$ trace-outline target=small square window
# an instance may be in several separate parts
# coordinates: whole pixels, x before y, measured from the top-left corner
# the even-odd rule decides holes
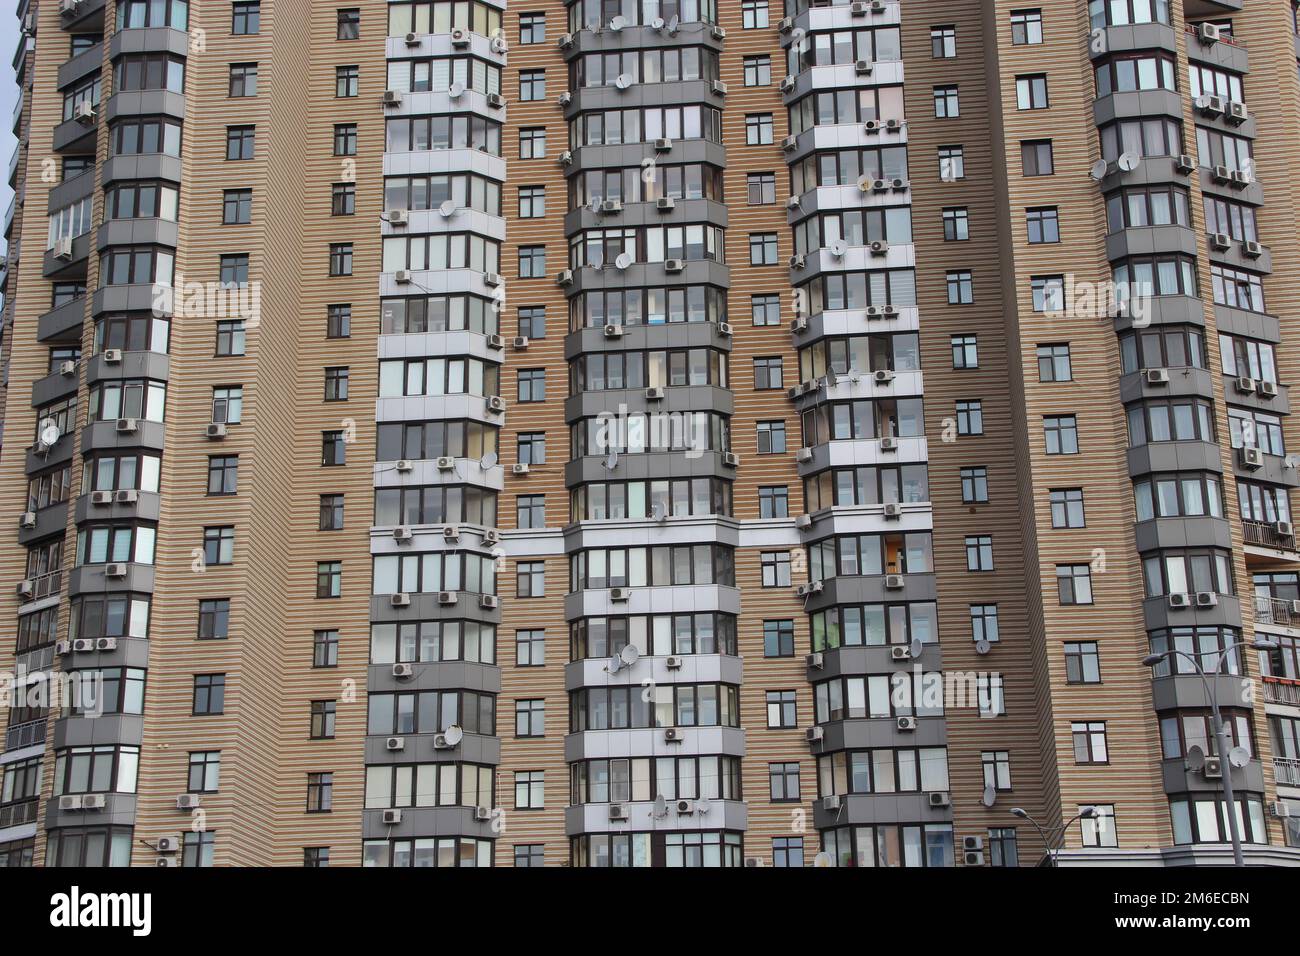
[[[361,14],[358,8],[347,8],[337,10],[337,31],[336,35],[338,40],[349,41],[360,39],[360,22]]]
[[[533,45],[545,42],[546,36],[546,15],[542,13],[525,13],[520,15],[520,45]]]

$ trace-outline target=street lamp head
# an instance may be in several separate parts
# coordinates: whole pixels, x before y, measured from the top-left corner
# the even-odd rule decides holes
[[[1089,820],[1097,818],[1099,814],[1095,807],[1088,807],[1079,812],[1079,819]]]
[[[1270,651],[1278,648],[1280,644],[1276,641],[1267,639],[1259,636],[1253,643],[1252,646],[1255,650],[1262,651]]]
[[[1015,807],[1010,810],[1011,815],[1023,819],[1028,819],[1028,813],[1023,808]]]
[[[1143,658],[1142,664],[1147,667],[1152,667],[1156,666],[1165,660],[1167,654],[1151,654]]]

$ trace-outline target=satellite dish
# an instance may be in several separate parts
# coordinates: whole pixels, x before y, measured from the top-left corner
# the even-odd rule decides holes
[[[618,656],[623,666],[630,667],[636,663],[639,659],[639,651],[635,645],[628,644],[621,649]]]
[[[480,461],[480,464],[483,469],[489,469],[496,466],[499,460],[498,452],[489,452],[484,455]]]
[[[51,421],[46,421],[42,426],[40,432],[40,442],[47,446],[54,446],[61,436],[60,430],[55,422]]]
[[[924,649],[924,644],[919,637],[914,637],[910,643],[910,654],[913,659],[919,659],[923,653]]]
[[[701,798],[696,801],[696,810],[697,814],[707,814],[711,808],[711,803],[705,798]]]
[[[668,810],[666,798],[661,794],[657,794],[653,804],[652,815],[656,818],[664,818],[667,814]]]
[[[846,254],[848,247],[847,243],[843,239],[838,239],[831,242],[830,249],[833,255],[838,258],[842,258]]]
[[[864,175],[858,179],[858,186],[861,191],[865,192],[872,189],[874,181],[874,177],[868,175]]]
[[[1205,753],[1200,746],[1193,746],[1187,749],[1185,757],[1186,766],[1193,772],[1198,772],[1204,768],[1206,758]]]
[[[1126,172],[1130,172],[1137,168],[1139,161],[1139,157],[1135,154],[1125,152],[1117,159],[1117,164],[1120,169]]]
[[[617,452],[611,452],[606,458],[604,463],[606,468],[611,471],[617,467],[618,461],[618,456]]]
[[[609,24],[610,30],[617,32],[622,30],[627,24],[626,18],[620,15],[616,15],[610,20]]]
[[[1240,769],[1245,767],[1248,763],[1250,759],[1250,751],[1244,746],[1232,747],[1228,754],[1228,762],[1234,768]]]
[[[991,649],[991,643],[987,640],[981,639],[975,643],[975,649],[977,654],[982,655],[987,655]]]
[[[451,98],[456,99],[463,95],[465,91],[465,87],[463,83],[459,81],[455,81],[450,84],[448,91]]]
[[[813,865],[816,868],[829,868],[833,867],[834,863],[833,859],[830,853],[823,851],[817,854],[814,858]]]
[[[665,27],[665,20],[661,17],[656,17],[652,22],[652,27],[657,31],[662,31]]]
[[[445,218],[449,218],[454,215],[458,208],[453,200],[448,199],[441,203],[439,209],[440,214]]]
[[[1110,165],[1104,160],[1099,160],[1090,168],[1090,177],[1096,181],[1101,181],[1106,175]]]
[[[610,674],[618,673],[623,668],[623,661],[619,655],[612,655],[606,665],[606,671]]]
[[[993,787],[989,786],[984,789],[982,796],[982,804],[987,808],[993,807],[996,801],[997,790]]]
[[[627,74],[619,74],[616,78],[615,83],[616,87],[621,90],[627,90],[632,84],[632,78]]]
[[[595,214],[599,214],[604,201],[598,196],[592,199],[590,206],[591,211]]]
[[[667,24],[670,35],[675,35],[678,31],[680,23],[680,19],[678,15],[673,15]]]
[[[458,725],[453,724],[447,728],[443,735],[449,747],[454,747],[460,743],[463,738],[464,733],[462,728]]]
[[[833,388],[838,382],[838,376],[833,370],[829,370],[824,378],[825,384],[827,388]]]
[[[615,264],[618,269],[623,270],[629,267],[633,261],[633,257],[631,253],[627,252],[623,252],[618,255],[615,260]]]

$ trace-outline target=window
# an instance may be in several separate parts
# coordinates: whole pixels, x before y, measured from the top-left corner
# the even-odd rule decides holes
[[[530,403],[541,402],[545,401],[546,369],[520,369],[517,374],[517,400],[521,403]]]
[[[331,216],[350,216],[355,214],[356,193],[354,183],[336,183],[332,185],[331,198]]]
[[[336,36],[338,40],[347,41],[358,40],[360,36],[360,10],[355,8],[337,10],[337,31]]]
[[[768,0],[742,0],[742,29],[761,29],[769,26],[769,5]]]
[[[353,245],[349,243],[335,243],[330,245],[329,270],[329,275],[335,277],[348,276],[352,275],[353,263]]]
[[[1093,601],[1090,573],[1090,566],[1086,564],[1061,564],[1056,566],[1056,574],[1060,605],[1091,605]]]
[[[1042,20],[1041,11],[1037,9],[1011,11],[1012,40],[1014,45],[1039,44],[1043,43]]]
[[[1070,725],[1075,759],[1077,764],[1101,764],[1108,763],[1106,732],[1105,722],[1075,722]]]
[[[779,357],[759,357],[754,359],[755,390],[780,390],[783,385],[783,359]]]
[[[327,306],[327,338],[350,338],[351,306],[346,303]]]
[[[312,668],[332,668],[338,666],[339,632],[333,629],[313,630],[313,651]]]
[[[519,463],[533,465],[546,463],[546,448],[545,433],[539,432],[519,433],[517,440],[517,459]]]
[[[802,868],[804,864],[804,842],[802,837],[773,837],[772,841],[773,857],[773,867],[797,867]]]
[[[931,28],[932,58],[955,58],[957,54],[956,49],[956,29],[952,26],[937,26]]]
[[[761,55],[759,56],[746,56],[743,60],[743,82],[746,87],[767,86],[771,84],[771,60],[769,55]]]
[[[1100,683],[1098,643],[1094,642],[1067,642],[1064,646],[1067,682],[1079,684]]]
[[[936,118],[954,118],[960,115],[959,106],[958,89],[956,85],[934,86],[933,91],[934,112]]]
[[[794,761],[786,763],[769,763],[770,798],[772,802],[798,802],[800,798],[800,765]]]
[[[791,583],[791,557],[788,551],[761,552],[761,564],[762,586],[766,588],[781,587],[789,587]]]
[[[960,469],[960,475],[963,503],[970,504],[986,503],[988,498],[987,469],[982,466],[974,466]]]
[[[1079,450],[1076,418],[1072,415],[1064,416],[1045,416],[1043,420],[1046,451],[1048,455],[1077,454]]]
[[[227,137],[226,160],[231,161],[251,160],[254,156],[255,144],[255,127],[250,125],[244,126],[227,126]]]
[[[546,129],[542,127],[526,127],[519,130],[519,158],[524,159],[531,159],[544,158],[546,154]]]
[[[772,265],[777,264],[778,250],[778,241],[776,233],[750,233],[749,238],[750,264],[755,266]]]
[[[982,535],[980,536],[966,536],[965,541],[965,547],[968,571],[975,572],[993,571],[992,536]]]
[[[237,2],[232,4],[232,35],[253,35],[260,32],[260,2],[253,0],[253,2]]]
[[[348,400],[349,372],[349,367],[326,367],[324,371],[324,401],[330,402],[335,401],[344,401]]]
[[[237,492],[238,456],[209,456],[208,479],[208,495],[232,495]]]
[[[972,273],[968,271],[949,271],[946,276],[947,300],[949,304],[969,304],[973,302],[973,282]]]
[[[332,806],[332,773],[308,773],[306,812],[311,813],[331,812]]]
[[[978,400],[957,401],[955,407],[957,422],[958,434],[970,436],[983,435],[982,410],[982,402]]]
[[[776,200],[776,182],[774,173],[750,173],[747,177],[747,193],[749,205],[761,205],[774,204]]]
[[[324,431],[322,435],[322,447],[321,462],[322,466],[329,467],[341,466],[346,464],[346,450],[345,433],[341,431]]]
[[[760,518],[788,518],[788,486],[759,486]]]
[[[771,144],[773,140],[773,117],[769,112],[762,114],[746,114],[745,120],[746,144],[751,145]]]
[[[983,774],[983,784],[985,789],[992,788],[997,791],[1007,791],[1012,789],[1011,784],[1009,761],[1009,751],[984,751],[981,755]]]
[[[793,657],[795,652],[794,622],[790,620],[766,620],[763,625],[764,629],[764,656],[770,658]]]
[[[227,565],[233,563],[234,528],[229,526],[204,527],[203,544],[203,552],[205,564],[210,565]]]
[[[240,423],[242,419],[242,386],[227,386],[213,388],[211,421],[215,423],[234,424]]]
[[[1015,827],[1006,828],[989,828],[988,833],[989,865],[997,867],[1018,867],[1018,853]]]
[[[335,736],[336,700],[315,700],[310,702],[310,724],[309,733],[311,739],[331,739]]]
[[[942,210],[942,217],[945,241],[965,241],[969,239],[969,216],[967,207],[957,207]]]
[[[973,641],[977,643],[983,641],[996,644],[999,640],[998,607],[995,603],[988,605],[969,605]]]
[[[524,101],[538,101],[546,98],[546,79],[544,70],[526,70],[519,73],[519,100]]]
[[[316,594],[317,598],[337,598],[341,596],[341,562],[317,562],[317,589]]]
[[[784,421],[759,421],[757,425],[757,454],[782,454],[786,452],[786,434]]]
[[[539,529],[545,527],[545,510],[544,505],[545,499],[543,495],[519,495],[516,500],[516,509],[517,527],[521,529]]]
[[[546,335],[546,309],[544,305],[534,307],[521,307],[518,311],[518,334],[529,339],[544,339]]]
[[[518,197],[519,218],[523,219],[532,218],[546,218],[545,190],[544,186],[525,186],[518,189]]]
[[[336,97],[341,98],[355,97],[359,95],[359,67],[354,65],[336,67]]]
[[[229,637],[230,599],[206,599],[199,602],[198,630],[197,637],[201,640],[222,640]]]
[[[978,368],[977,335],[952,335],[950,340],[953,364],[953,369],[971,369]]]
[[[520,15],[520,44],[529,45],[543,43],[546,38],[546,15],[542,13],[528,13]]]
[[[251,220],[252,189],[235,189],[223,191],[223,224],[248,224]]]
[[[1037,346],[1037,356],[1040,382],[1063,382],[1072,380],[1072,374],[1070,348],[1069,344],[1049,344]]]
[[[518,868],[533,867],[544,867],[544,844],[518,844],[513,847],[514,853],[514,866]]]
[[[519,562],[516,566],[516,589],[518,597],[541,597],[545,595],[545,567],[544,562]]]
[[[1065,281],[1064,276],[1060,275],[1031,277],[1031,294],[1033,311],[1043,313],[1054,313],[1062,311],[1064,303]]]
[[[1047,109],[1049,106],[1046,74],[1032,74],[1016,77],[1017,107],[1020,110]]]
[[[1091,809],[1094,815],[1091,819],[1080,818],[1082,845],[1086,847],[1118,847],[1114,805],[1098,805],[1078,806],[1079,813]]]
[[[1052,175],[1054,171],[1052,144],[1051,140],[1021,141],[1022,174],[1027,177]]]
[[[520,278],[543,278],[546,274],[546,262],[545,247],[538,245],[520,246],[518,252],[518,259],[519,263],[518,272]]]
[[[358,134],[358,129],[356,124],[335,124],[334,129],[334,156],[357,156]]]
[[[215,844],[215,832],[210,830],[198,832],[188,830],[183,833],[181,863],[182,867],[210,867],[214,866]]]
[[[544,736],[544,726],[545,704],[544,699],[520,699],[515,701],[515,736],[522,738],[536,738]]]
[[[522,667],[537,667],[545,665],[545,630],[516,630],[516,665]]]
[[[1080,528],[1085,527],[1083,489],[1073,489],[1057,489],[1049,491],[1049,500],[1053,528]]]
[[[242,320],[232,320],[217,322],[216,356],[241,356],[245,354],[246,340],[245,325]]]
[[[964,169],[964,147],[956,145],[938,147],[939,169],[940,179],[945,182],[951,182],[963,179],[965,174]]]
[[[1032,244],[1055,243],[1060,241],[1058,213],[1057,207],[1027,208],[1026,215],[1028,242]]]
[[[231,64],[229,70],[229,79],[228,96],[233,97],[251,97],[257,95],[258,63],[245,63],[243,64]]]
[[[304,847],[303,851],[304,855],[303,867],[307,868],[326,868],[329,864],[329,847]]]
[[[188,759],[187,793],[214,793],[218,791],[220,772],[220,751],[189,752]]]
[[[780,300],[778,295],[752,295],[751,300],[751,309],[753,326],[777,326],[781,325],[780,312]]]
[[[544,809],[544,771],[516,771],[514,775],[515,809]]]
[[[195,675],[193,683],[192,710],[193,715],[215,715],[224,713],[225,674],[201,674]]]
[[[792,690],[766,691],[767,719],[767,726],[772,729],[787,728],[794,728],[797,724],[796,709],[796,692]]]
[[[319,497],[319,530],[327,531],[342,530],[344,526],[344,494],[326,494]]]

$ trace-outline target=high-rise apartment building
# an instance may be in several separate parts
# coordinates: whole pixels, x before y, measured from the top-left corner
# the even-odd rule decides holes
[[[785,0],[315,0],[23,0],[3,281],[5,382],[0,490],[14,524],[0,533],[0,670],[11,674],[0,757],[0,865],[843,866],[1033,865],[1058,848],[1062,865],[1230,862],[1226,777],[1247,862],[1300,865],[1300,560],[1290,504],[1300,447],[1286,383],[1300,375],[1300,238],[1300,33],[1292,0]]]

